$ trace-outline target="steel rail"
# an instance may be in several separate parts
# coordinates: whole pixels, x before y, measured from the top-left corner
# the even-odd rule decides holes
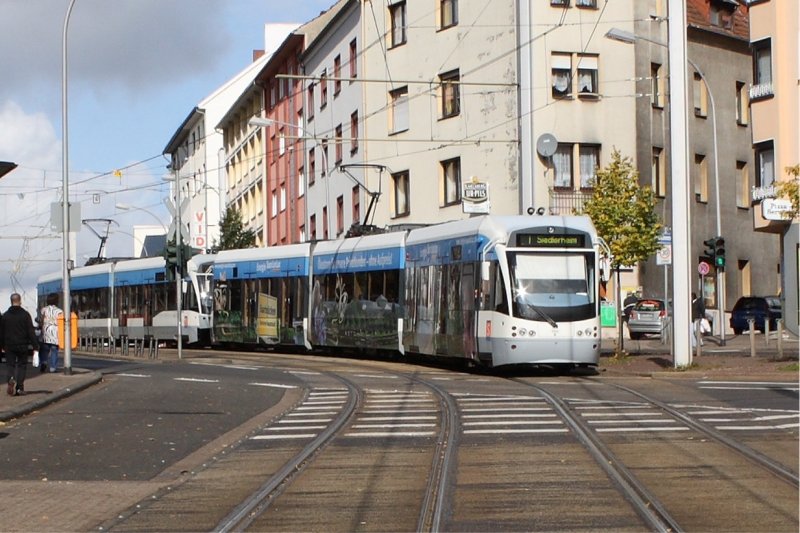
[[[290,481],[306,468],[311,457],[321,451],[350,420],[361,402],[361,392],[359,387],[351,381],[338,375],[333,375],[334,378],[344,383],[348,390],[348,401],[340,413],[325,429],[258,489],[226,516],[212,531],[218,532],[243,531],[268,508],[271,498],[283,492],[288,486]]]

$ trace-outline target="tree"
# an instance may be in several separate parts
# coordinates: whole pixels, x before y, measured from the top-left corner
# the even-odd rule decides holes
[[[658,240],[662,227],[655,209],[655,198],[651,188],[639,185],[639,175],[630,158],[622,156],[618,150],[613,150],[611,162],[604,168],[598,169],[592,195],[583,205],[582,213],[590,217],[599,235],[609,247],[611,252],[611,269],[616,272],[616,300],[620,303],[619,271],[622,266],[632,266],[646,259],[655,253],[660,247]],[[619,320],[618,329],[621,350],[623,343],[622,321]]]
[[[249,248],[255,247],[256,238],[253,230],[249,229],[245,230],[240,213],[234,206],[228,206],[220,222],[220,239],[219,243],[215,243],[215,248],[219,250],[223,250]]]
[[[797,217],[800,212],[800,164],[785,168],[786,172],[792,177],[787,180],[781,181],[776,184],[776,191],[778,197],[788,198],[791,202],[792,210],[784,215],[787,220],[791,220]]]

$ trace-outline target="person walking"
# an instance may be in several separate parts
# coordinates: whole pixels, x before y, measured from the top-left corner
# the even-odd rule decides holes
[[[21,305],[21,296],[17,293],[13,293],[10,298],[11,305],[3,315],[0,321],[0,346],[4,352],[7,363],[8,375],[7,394],[12,395],[25,395],[24,386],[29,349],[33,348],[34,352],[38,354],[39,344],[35,332],[31,316]]]
[[[52,293],[47,296],[46,303],[48,304],[40,310],[39,318],[42,331],[40,349],[40,363],[42,373],[47,366],[52,374],[57,371],[59,351],[58,324],[59,317],[63,317],[63,311],[57,306],[59,299],[58,293]]]
[[[697,296],[695,292],[692,292],[692,299],[691,308],[692,348],[696,347],[699,340],[701,345],[703,344],[702,337],[698,338],[698,333],[700,329],[700,322],[705,316],[705,308],[703,298]]]

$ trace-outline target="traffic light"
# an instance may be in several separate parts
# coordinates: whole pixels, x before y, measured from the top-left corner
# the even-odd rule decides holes
[[[169,241],[164,249],[165,267],[168,280],[174,280],[176,271],[179,265],[178,251],[178,247],[175,241]]]
[[[716,251],[716,243],[717,237],[708,239],[703,242],[706,248],[703,255],[711,260],[714,260]],[[716,261],[711,261],[714,262]]]
[[[725,239],[722,237],[716,237],[714,240],[714,265],[718,268],[724,268],[725,264]]]

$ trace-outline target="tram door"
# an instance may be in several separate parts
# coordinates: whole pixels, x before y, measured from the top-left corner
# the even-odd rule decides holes
[[[475,357],[477,351],[476,330],[475,324],[477,317],[475,306],[476,304],[476,292],[474,268],[474,264],[470,263],[465,263],[462,268],[461,284],[461,312],[463,328],[462,332],[464,356],[469,359]]]

